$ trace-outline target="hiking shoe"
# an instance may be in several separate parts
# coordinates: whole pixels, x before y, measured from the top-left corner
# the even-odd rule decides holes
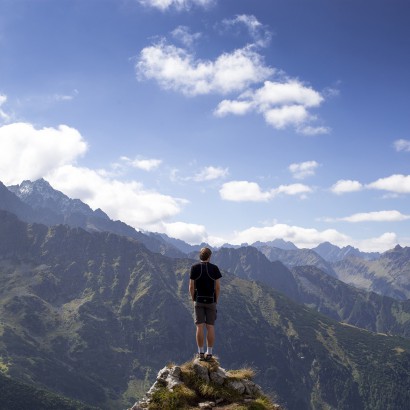
[[[207,361],[211,361],[213,359],[213,355],[208,353],[207,355],[206,353],[204,360]]]
[[[204,361],[205,359],[205,354],[203,353],[197,353],[197,359],[201,360],[199,361]]]

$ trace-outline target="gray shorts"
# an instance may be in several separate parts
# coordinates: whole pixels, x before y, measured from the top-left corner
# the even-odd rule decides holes
[[[203,324],[214,325],[215,322],[217,318],[217,304],[215,303],[211,303],[209,304],[205,303],[201,303],[195,302],[195,308],[194,306],[195,316],[195,324]]]

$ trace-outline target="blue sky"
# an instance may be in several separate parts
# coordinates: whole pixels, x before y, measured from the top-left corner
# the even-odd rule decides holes
[[[410,192],[410,27],[410,3],[403,0],[366,1],[336,0],[58,0],[0,0],[0,180],[7,185],[45,177],[55,188],[137,228],[162,232],[194,244],[206,241],[213,245],[284,239],[303,247],[313,247],[326,240],[340,246],[351,244],[363,250],[385,251],[398,243],[410,246],[410,210],[407,202]]]

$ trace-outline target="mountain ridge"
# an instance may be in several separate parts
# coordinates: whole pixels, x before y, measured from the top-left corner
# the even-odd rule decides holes
[[[165,361],[185,361],[195,350],[192,304],[188,296],[189,269],[193,260],[171,258],[151,252],[135,240],[109,233],[90,232],[61,225],[53,227],[23,222],[4,210],[0,215],[0,356],[10,364],[9,371],[13,376],[104,409],[120,409],[144,393]],[[228,368],[239,368],[247,363],[257,368],[257,382],[269,393],[274,392],[289,410],[311,409],[326,406],[343,408],[374,409],[407,403],[410,398],[410,391],[393,387],[410,383],[410,341],[392,336],[383,336],[336,322],[294,302],[282,294],[258,282],[245,280],[224,271],[218,323],[217,351]],[[385,366],[386,359],[396,370],[392,373]]]

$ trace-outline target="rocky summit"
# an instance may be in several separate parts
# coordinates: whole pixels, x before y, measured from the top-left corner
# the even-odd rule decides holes
[[[254,374],[253,370],[248,368],[228,371],[222,368],[217,360],[203,361],[195,359],[180,366],[171,364],[165,367],[159,371],[156,380],[144,397],[128,410],[149,410],[218,409],[242,409],[281,410],[280,406],[272,403],[270,399],[263,394],[261,387],[252,381]]]

